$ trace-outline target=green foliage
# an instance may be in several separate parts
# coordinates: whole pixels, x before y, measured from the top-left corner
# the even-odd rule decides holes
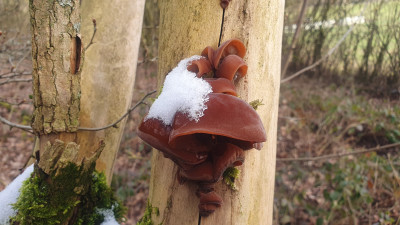
[[[366,224],[370,221],[381,224],[392,224],[398,216],[400,193],[399,179],[400,161],[397,151],[393,148],[382,151],[345,157],[340,159],[334,158],[328,160],[299,163],[294,161],[277,164],[275,202],[277,219],[280,224],[296,223],[313,224]],[[282,87],[279,129],[279,140],[284,140],[284,147],[279,146],[278,157],[311,157],[346,152],[361,148],[365,149],[392,143],[399,143],[400,137],[400,106],[387,99],[370,98],[344,86],[339,86],[309,79],[305,83],[291,84]]]
[[[154,225],[154,222],[152,220],[152,216],[154,213],[157,217],[158,216],[160,215],[159,210],[157,207],[152,207],[152,206],[148,201],[147,203],[144,215],[143,216],[137,223],[136,225]],[[162,225],[162,223],[158,224],[161,225]]]
[[[317,224],[330,224],[336,221],[335,224],[347,224],[355,218],[366,219],[362,217],[371,214],[371,208],[382,195],[379,190],[389,190],[395,192],[399,189],[397,182],[393,182],[396,178],[396,170],[400,171],[400,158],[393,162],[393,168],[386,158],[373,153],[369,155],[358,157],[358,159],[343,159],[336,163],[324,163],[319,169],[311,168],[306,170],[302,169],[294,173],[290,172],[289,177],[285,177],[286,170],[277,170],[277,182],[278,188],[275,197],[281,201],[275,203],[279,209],[280,221],[283,224],[289,223],[299,209],[317,221]],[[374,212],[379,215],[381,224],[389,224],[397,217],[391,212],[384,208],[376,208]],[[293,181],[293,186],[283,183],[283,178]],[[312,186],[308,186],[300,187],[299,184],[312,182]],[[294,192],[293,188],[299,188]]]
[[[235,181],[239,176],[240,174],[240,170],[235,167],[229,167],[224,171],[223,176],[223,180],[232,190],[236,190]]]
[[[120,221],[123,217],[125,210],[121,203],[116,199],[111,189],[107,186],[105,175],[101,173],[94,172],[93,174],[88,193],[82,193],[82,188],[77,184],[78,176],[80,175],[79,170],[75,165],[69,164],[64,168],[60,174],[56,176],[52,176],[52,184],[62,184],[63,188],[59,190],[35,174],[31,178],[26,180],[21,188],[21,193],[17,201],[14,205],[14,208],[18,213],[12,220],[22,225],[39,224],[46,224],[48,225],[59,224],[67,218],[69,218],[73,212],[74,208],[79,207],[78,216],[75,224],[80,225],[98,225],[104,220],[104,216],[96,209],[112,209],[114,213],[115,218]]]

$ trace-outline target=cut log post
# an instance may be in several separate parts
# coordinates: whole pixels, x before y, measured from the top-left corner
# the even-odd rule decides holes
[[[281,43],[283,23],[284,0],[272,0],[262,1],[250,0],[248,1],[232,1],[226,10],[225,14],[222,41],[234,38],[240,39],[245,45],[247,49],[245,60],[248,65],[248,74],[236,84],[239,96],[245,101],[262,100],[263,105],[256,109],[262,119],[267,133],[267,141],[261,151],[253,150],[247,151],[245,162],[242,166],[238,167],[241,172],[240,177],[236,181],[237,191],[232,190],[222,182],[216,185],[216,192],[223,197],[223,205],[208,217],[201,219],[201,225],[222,224],[247,224],[256,225],[272,224],[275,169],[276,140],[281,57]],[[190,1],[172,0],[160,2],[160,21],[158,86],[161,86],[166,74],[184,58],[200,54],[204,47],[208,46],[217,47],[222,17],[222,9],[219,5],[219,1],[206,1],[196,0]],[[198,225],[199,221],[198,199],[195,194],[197,186],[190,183],[180,185],[176,178],[177,167],[168,159],[164,158],[160,152],[153,150],[149,203],[159,209],[160,215],[152,217],[155,224],[161,223],[165,225],[179,224]]]

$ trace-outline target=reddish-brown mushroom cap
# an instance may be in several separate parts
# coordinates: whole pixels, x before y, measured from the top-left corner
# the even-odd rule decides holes
[[[222,175],[228,167],[232,167],[242,165],[244,158],[244,151],[237,146],[229,143],[221,143],[214,146],[211,152],[211,156],[210,160],[208,160],[187,170],[180,170],[178,175],[181,180],[188,180],[209,183],[214,183],[222,179]]]
[[[185,167],[188,165],[195,165],[200,163],[206,160],[207,156],[206,155],[198,154],[180,149],[174,149],[169,146],[168,142],[171,130],[171,126],[165,126],[161,121],[157,119],[152,118],[144,121],[140,125],[138,131],[138,136],[143,140],[153,147],[163,152],[167,157],[171,159],[179,165]]]
[[[213,93],[220,93],[227,94],[235,96],[237,96],[237,94],[235,90],[235,85],[234,87],[233,82],[225,78],[205,78],[204,80],[208,82],[212,88]]]
[[[199,193],[200,202],[198,208],[199,206],[199,212],[200,216],[207,216],[214,212],[216,209],[222,205],[222,199],[219,195],[214,192],[211,192],[207,193]]]
[[[247,74],[247,70],[248,68],[246,64],[241,57],[240,57],[236,55],[228,55],[223,59],[218,68],[215,75],[220,78],[225,78],[229,80],[233,80],[235,76],[235,75],[239,75],[241,77],[245,76]]]
[[[200,77],[204,75],[205,74],[209,73],[211,70],[211,66],[210,61],[206,58],[200,58],[200,59],[192,61],[187,67],[188,70],[192,72],[196,73],[197,77]]]
[[[209,59],[211,64],[212,64],[213,54],[214,56],[214,51],[212,47],[208,46],[202,51],[201,56],[203,56]]]
[[[245,56],[246,50],[244,45],[240,40],[236,39],[232,39],[225,42],[213,53],[212,62],[213,66],[217,69],[219,68],[219,64],[222,59],[229,55],[236,55],[242,58]]]
[[[170,135],[169,142],[170,146],[179,146],[179,142],[185,140],[185,136],[199,133],[222,136],[235,140],[238,142],[244,142],[241,146],[251,146],[255,143],[266,142],[266,134],[262,123],[256,111],[248,104],[242,100],[234,96],[216,93],[211,93],[209,96],[209,100],[206,104],[207,109],[204,112],[204,114],[198,122],[188,119],[185,114],[178,112],[175,117],[174,121],[172,125],[173,128]]]
[[[249,104],[237,97],[236,91],[232,81],[236,75],[243,77],[247,72],[247,65],[243,60],[246,50],[242,42],[236,38],[225,42],[215,51],[210,47],[206,47],[201,54],[204,57],[193,61],[186,67],[190,71],[196,73],[198,78],[202,78],[212,87],[212,93],[208,94],[203,113],[199,120],[192,120],[183,112],[177,112],[171,125],[166,125],[160,120],[154,118],[145,120],[140,124],[138,134],[143,140],[164,153],[164,156],[174,161],[179,167],[177,176],[180,183],[188,180],[197,182],[199,186],[197,194],[200,199],[199,208],[201,216],[207,216],[222,204],[222,199],[214,192],[214,183],[221,179],[224,171],[229,167],[240,166],[244,161],[244,151],[253,148],[261,149],[262,143],[266,141],[266,134],[261,120],[256,112]],[[225,7],[229,4],[229,0],[221,1],[221,6]],[[214,78],[205,78],[212,73],[214,73]]]

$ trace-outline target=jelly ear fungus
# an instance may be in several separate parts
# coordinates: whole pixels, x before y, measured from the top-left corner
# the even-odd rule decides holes
[[[246,50],[244,44],[239,40],[233,39],[223,43],[217,50],[207,47],[202,52],[202,58],[193,61],[187,66],[187,70],[196,73],[197,77],[203,79],[210,84],[212,91],[208,96],[203,116],[197,121],[190,119],[185,113],[177,112],[171,125],[165,125],[162,121],[152,118],[143,120],[138,129],[138,136],[155,148],[163,152],[164,156],[170,159],[178,165],[179,169],[177,176],[181,184],[187,181],[196,182],[199,187],[196,193],[200,200],[199,207],[200,216],[208,216],[222,205],[222,199],[214,190],[214,184],[222,179],[222,175],[227,168],[242,165],[245,159],[244,151],[254,148],[261,149],[262,143],[266,141],[266,134],[262,122],[255,110],[246,102],[238,98],[233,81],[246,75],[247,71],[247,65],[243,60]]]

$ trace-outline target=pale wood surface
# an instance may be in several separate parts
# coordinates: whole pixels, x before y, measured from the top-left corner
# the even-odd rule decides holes
[[[225,185],[221,183],[217,185],[217,193],[223,197],[224,202],[222,207],[209,217],[201,220],[202,225],[220,224],[261,225],[272,223],[273,201],[275,170],[276,140],[280,71],[280,61],[284,0],[269,0],[263,1],[249,0],[247,1],[232,1],[225,13],[225,22],[223,36],[223,41],[235,38],[242,40],[247,48],[245,60],[249,66],[248,75],[237,83],[237,89],[241,98],[248,102],[259,99],[264,103],[257,111],[262,119],[267,133],[267,141],[261,151],[253,150],[246,152],[246,162],[240,167],[241,173],[240,179],[236,183],[239,191],[232,191]],[[209,1],[195,0],[191,1],[177,0],[160,2],[161,16],[160,29],[159,64],[159,81],[163,80],[166,74],[182,59],[200,53],[203,48],[209,45],[215,48],[218,42],[222,11],[217,0]],[[153,207],[158,207],[160,211],[160,216],[153,216],[154,224],[174,225],[179,224],[198,225],[198,199],[195,195],[196,185],[190,184],[179,185],[175,176],[177,169],[170,160],[166,159],[157,151],[153,151],[150,191],[150,201]]]
[[[85,52],[85,60],[82,71],[81,89],[82,89],[81,101],[80,124],[81,127],[101,127],[109,124],[120,118],[127,110],[130,106],[132,98],[135,79],[143,16],[145,0],[120,0],[110,1],[86,0],[82,2],[81,10],[82,14],[82,37],[85,48],[88,45],[93,33],[93,28],[92,19],[95,19],[97,24],[97,32],[94,38],[93,43]],[[117,128],[109,128],[105,130],[95,132],[91,131],[81,131],[78,136],[81,149],[86,149],[88,153],[94,151],[100,140],[104,141],[105,147],[100,157],[97,162],[96,169],[105,172],[109,182],[111,182],[112,172],[114,162],[120,143],[126,120],[123,120]]]

